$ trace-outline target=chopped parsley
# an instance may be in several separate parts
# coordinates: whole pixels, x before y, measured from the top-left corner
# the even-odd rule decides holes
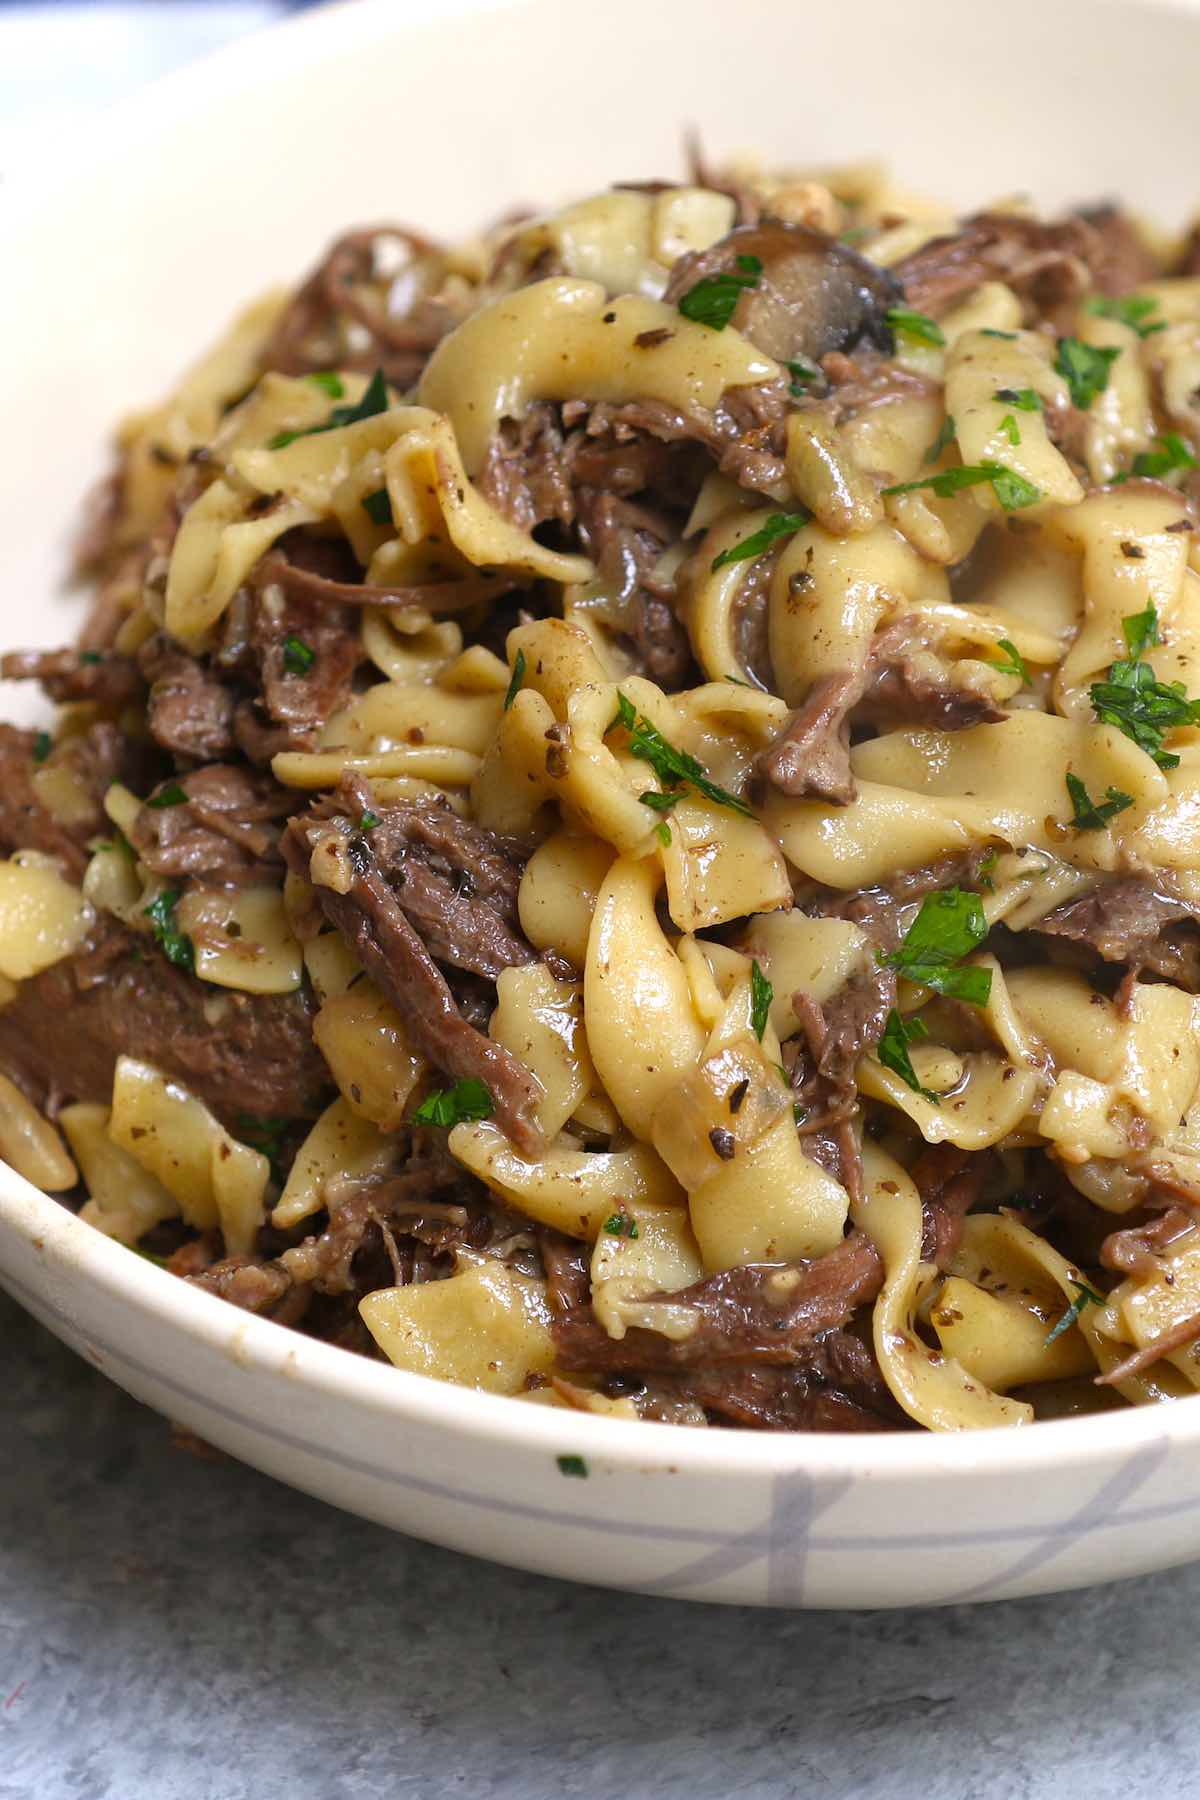
[[[1073,824],[1078,831],[1107,830],[1110,819],[1134,804],[1132,797],[1110,785],[1103,800],[1094,803],[1089,795],[1085,783],[1073,773],[1067,773],[1065,779],[1073,807]]]
[[[992,877],[998,862],[998,853],[995,847],[991,847],[985,854],[978,866],[977,879],[980,887],[985,888],[990,892],[994,892],[994,882]]]
[[[283,1118],[265,1117],[244,1113],[237,1118],[237,1134],[240,1140],[267,1158],[277,1181],[282,1185],[283,1176],[282,1165],[283,1142],[289,1127],[289,1121]]]
[[[608,730],[622,725],[630,735],[630,750],[634,757],[648,763],[662,782],[673,789],[686,783],[708,799],[746,816],[752,816],[751,809],[745,802],[711,780],[701,764],[688,753],[673,746],[636,709],[626,696],[617,692],[618,711]],[[680,796],[665,794],[652,797],[640,796],[642,803],[664,812]]]
[[[94,666],[100,664],[103,659],[102,654],[96,651],[84,651],[80,653],[79,660],[82,666]]]
[[[821,377],[821,370],[803,358],[784,361],[784,365],[792,379],[789,384],[789,392],[792,397],[798,399],[806,397],[806,388]]]
[[[188,803],[188,795],[178,782],[171,782],[147,798],[144,804],[153,809],[167,808]]]
[[[1016,677],[1025,685],[1031,685],[1028,667],[1014,643],[1006,638],[1000,638],[996,647],[1004,652],[1004,656],[991,664],[1001,672]]]
[[[881,490],[885,496],[902,494],[927,488],[940,498],[949,498],[966,488],[990,482],[997,498],[1006,510],[1016,510],[1036,503],[1041,497],[1041,491],[1023,477],[999,463],[990,461],[977,465],[962,465],[922,479],[892,485]]]
[[[527,666],[527,660],[523,649],[518,649],[514,662],[511,678],[506,693],[502,709],[507,712],[512,706],[523,683]]]
[[[886,956],[878,952],[878,961],[913,981],[933,989],[943,995],[979,1006],[987,1005],[991,988],[991,970],[960,966],[962,959],[973,951],[987,938],[988,926],[979,895],[954,886],[926,897],[898,950]]]
[[[1148,317],[1158,311],[1159,301],[1153,296],[1132,295],[1119,297],[1102,296],[1094,297],[1087,302],[1086,311],[1093,315],[1115,320],[1131,328],[1143,339],[1165,329],[1167,323],[1162,320],[1146,324]]]
[[[159,893],[143,911],[151,921],[154,938],[169,962],[193,974],[195,963],[194,947],[190,937],[179,931],[175,914],[175,909],[181,897],[180,890],[167,889]]]
[[[1046,1348],[1078,1321],[1086,1305],[1091,1304],[1101,1307],[1106,1305],[1106,1297],[1098,1293],[1085,1283],[1072,1279],[1070,1284],[1077,1289],[1076,1299],[1069,1306],[1045,1340]]]
[[[379,815],[367,808],[361,815],[357,829],[362,833],[368,833],[380,824],[381,820]]]
[[[764,552],[779,538],[791,535],[810,522],[811,515],[806,509],[793,513],[777,513],[770,515],[762,527],[739,543],[725,550],[712,560],[711,568],[714,572],[726,565],[750,559]]]
[[[588,1478],[589,1472],[586,1461],[581,1455],[560,1455],[555,1459],[560,1473],[564,1476],[584,1479]]]
[[[297,439],[350,425],[387,411],[389,403],[386,381],[382,371],[377,368],[358,404],[333,407],[327,420],[319,424],[298,430],[278,433],[267,443],[268,450],[278,450],[286,447]]]
[[[936,463],[942,454],[952,443],[956,435],[956,422],[953,415],[947,414],[936,437],[924,453],[923,462],[928,465]]]
[[[1029,387],[1020,389],[1004,388],[997,389],[992,396],[995,401],[1015,408],[1020,411],[1031,412],[1043,411],[1043,401],[1037,391]]]
[[[40,764],[47,759],[53,746],[53,740],[51,734],[45,730],[39,730],[36,734],[33,742],[31,755],[34,762]]]
[[[318,371],[310,373],[306,378],[333,399],[341,399],[344,395],[344,385],[339,375],[332,371]]]
[[[688,319],[718,331],[728,326],[743,292],[759,285],[763,264],[757,256],[739,254],[736,259],[737,270],[703,278],[679,299],[678,310]]]
[[[603,1224],[603,1232],[611,1236],[624,1237],[635,1241],[640,1235],[637,1220],[622,1212],[616,1212],[608,1217]]]
[[[911,1062],[908,1045],[928,1037],[927,1027],[917,1015],[906,1021],[896,1008],[892,1008],[888,1013],[883,1033],[877,1045],[877,1055],[881,1064],[895,1073],[915,1092],[923,1096],[935,1105],[940,1105],[940,1096],[921,1085]]]
[[[1178,470],[1194,470],[1199,466],[1195,457],[1181,436],[1175,432],[1166,432],[1156,438],[1156,443],[1160,446],[1157,450],[1139,453],[1135,458],[1132,467],[1132,476],[1146,478],[1158,478]]]
[[[1067,382],[1073,406],[1081,410],[1088,410],[1097,396],[1107,388],[1111,365],[1121,353],[1119,347],[1096,347],[1070,336],[1059,339],[1054,367]]]
[[[1019,333],[995,328],[981,328],[981,335],[989,338],[1007,341],[1016,341]]]
[[[382,526],[394,523],[390,498],[386,487],[374,491],[364,497],[361,503],[364,510],[373,523]]]
[[[770,1009],[774,996],[773,985],[763,973],[757,960],[753,960],[750,977],[751,995],[751,1024],[757,1038],[761,1044],[769,1019]]]
[[[449,1090],[436,1090],[427,1095],[413,1115],[413,1123],[449,1128],[461,1122],[473,1122],[491,1117],[495,1109],[492,1095],[484,1082],[476,1077],[470,1077],[459,1081]]]
[[[664,819],[655,828],[655,835],[660,844],[665,848],[670,846],[672,842],[672,835],[670,825]]]
[[[945,346],[946,339],[941,327],[930,317],[918,311],[902,307],[895,307],[888,310],[885,316],[886,323],[893,331],[934,347]]]
[[[295,634],[290,634],[283,640],[282,657],[285,670],[292,675],[305,675],[310,671],[316,659],[316,652],[305,641]]]
[[[1127,617],[1122,624],[1130,655],[1111,664],[1106,680],[1091,685],[1089,693],[1098,721],[1114,726],[1152,757],[1160,769],[1171,769],[1179,765],[1179,756],[1162,749],[1165,734],[1176,727],[1200,724],[1200,700],[1188,700],[1183,682],[1160,683],[1151,665],[1140,659],[1144,651],[1160,643],[1156,609],[1151,605],[1141,613]]]
[[[1021,444],[1021,433],[1014,416],[1009,412],[1002,419],[999,428],[1011,446],[1016,447]]]

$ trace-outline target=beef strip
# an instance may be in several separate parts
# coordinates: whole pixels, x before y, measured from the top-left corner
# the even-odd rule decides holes
[[[547,1226],[539,1225],[536,1230],[547,1288],[547,1300],[554,1314],[561,1314],[587,1305],[590,1294],[589,1260],[585,1246]]]
[[[1066,328],[1074,305],[1090,286],[1115,294],[1145,278],[1149,260],[1136,254],[1139,241],[1129,223],[1109,208],[1100,208],[1047,223],[1015,214],[981,213],[965,220],[956,232],[933,240],[897,264],[893,272],[902,283],[910,306],[938,317],[984,281],[998,280],[1012,287],[1026,301],[1032,321],[1045,314]]]
[[[244,1114],[283,1119],[315,1117],[331,1089],[327,1068],[311,1037],[311,1000],[305,991],[283,996],[254,996],[231,990],[218,990],[168,963],[148,939],[104,916],[82,953],[54,964],[20,985],[16,998],[0,1012],[0,1064],[33,1093],[64,1099],[109,1102],[116,1059],[125,1054],[147,1062],[184,1084],[228,1122]]]
[[[1005,721],[1007,715],[982,691],[954,683],[943,663],[924,646],[920,622],[904,617],[877,632],[861,663],[819,678],[773,744],[759,760],[759,769],[769,784],[789,797],[817,798],[836,805],[849,805],[857,795],[850,760],[851,713],[864,724],[920,726],[949,731]]]
[[[575,505],[572,484],[564,453],[564,439],[556,408],[548,402],[535,402],[520,422],[505,418],[491,442],[477,484],[492,505],[521,530],[528,532],[551,519],[568,528],[574,521]]]
[[[670,692],[691,683],[695,668],[689,637],[672,604],[674,586],[660,582],[653,571],[671,534],[671,527],[620,496],[585,488],[579,493],[580,535],[622,612],[618,616],[633,643],[643,673]]]
[[[450,579],[400,586],[384,586],[328,576],[289,560],[281,553],[271,553],[260,566],[261,577],[280,586],[286,594],[336,607],[377,607],[419,609],[443,616],[467,610],[484,602],[495,600],[521,586],[526,578],[496,570],[482,569]]]
[[[714,1423],[771,1430],[806,1431],[878,1431],[912,1426],[890,1394],[870,1348],[851,1333],[835,1328],[819,1335],[808,1347],[803,1363],[787,1367],[744,1366],[694,1370],[655,1377],[655,1395],[699,1404]]]
[[[436,961],[494,981],[505,968],[536,962],[538,954],[521,934],[517,920],[517,897],[525,856],[519,846],[465,820],[436,799],[377,806],[378,823],[370,828],[370,849],[381,872],[396,892],[398,902]],[[343,783],[336,803],[351,822],[376,809],[369,785],[350,776]]]
[[[989,1165],[987,1154],[969,1153],[949,1144],[939,1144],[924,1149],[909,1172],[922,1198],[924,1228],[922,1246],[922,1259],[944,1269],[959,1246],[965,1214],[979,1202]]]
[[[343,838],[350,875],[345,893],[319,883],[314,890],[325,915],[349,942],[380,989],[404,1018],[416,1049],[454,1081],[471,1078],[483,1081],[493,1096],[498,1121],[517,1146],[528,1154],[537,1153],[543,1140],[534,1119],[538,1090],[526,1068],[504,1048],[466,1022],[445,979],[380,868],[367,835],[354,833],[347,818],[331,818],[328,804],[291,822],[283,840],[284,857],[292,871],[310,880],[312,855],[331,831]],[[359,790],[355,789],[350,817],[360,819]]]
[[[0,852],[7,854],[28,847],[59,858],[71,879],[79,880],[87,864],[89,840],[101,831],[112,830],[102,805],[104,792],[115,781],[139,775],[141,759],[137,748],[110,723],[100,721],[79,737],[65,739],[54,745],[39,764],[34,755],[40,747],[37,733],[0,723]],[[33,781],[39,767],[50,769],[59,766],[71,769],[80,803],[91,797],[90,811],[82,805],[69,824],[61,822],[42,802]]]
[[[57,650],[9,652],[0,657],[0,677],[15,680],[38,680],[49,698],[59,704],[80,701],[91,702],[103,708],[120,709],[141,696],[144,690],[144,682],[135,659],[118,653],[61,649]]]
[[[300,797],[263,775],[230,764],[212,764],[161,785],[139,812],[129,835],[141,860],[156,873],[169,878],[203,876],[210,882],[244,882],[254,879],[278,885],[282,859],[278,844],[280,822],[301,803]],[[186,798],[181,803],[171,803],[180,790]],[[164,797],[169,803],[155,806],[153,801]]]
[[[235,717],[235,732],[243,752],[260,764],[279,751],[313,749],[326,722],[350,702],[354,673],[364,658],[357,615],[353,609],[280,577],[284,560],[323,575],[331,562],[336,569],[342,546],[327,550],[322,541],[290,533],[284,547],[262,559],[252,579],[253,600],[245,636],[239,635],[235,653],[226,645],[227,661],[253,659],[255,698],[241,701]]]
[[[856,1230],[830,1253],[816,1260],[789,1265],[745,1265],[707,1277],[685,1290],[655,1297],[694,1313],[695,1329],[687,1338],[669,1338],[641,1327],[630,1328],[622,1339],[612,1339],[595,1319],[590,1306],[572,1308],[551,1322],[559,1361],[567,1370],[666,1371],[752,1364],[801,1365],[810,1345],[822,1333],[845,1324],[859,1305],[874,1298],[883,1282],[883,1265],[872,1242]]]
[[[1104,1240],[1100,1250],[1100,1260],[1104,1267],[1120,1274],[1146,1280],[1159,1272],[1162,1258],[1177,1239],[1194,1228],[1197,1222],[1197,1213],[1190,1208],[1173,1204],[1151,1220],[1110,1233]]]
[[[370,372],[379,366],[393,386],[404,391],[415,384],[433,348],[458,321],[456,311],[443,299],[420,289],[404,311],[394,311],[389,301],[394,282],[379,269],[384,245],[404,245],[412,262],[440,265],[441,252],[431,241],[397,225],[358,228],[336,239],[283,311],[262,354],[262,367],[291,375],[336,368]]]
[[[808,226],[771,219],[739,227],[705,250],[686,254],[675,263],[664,299],[675,305],[702,281],[745,272],[742,258],[751,258],[760,265],[756,279],[744,288],[730,322],[760,349],[780,362],[801,359],[814,363],[830,352],[850,350],[863,339],[888,352],[893,346],[886,312],[903,301],[902,291],[894,276],[840,241]]]
[[[806,1152],[839,1180],[854,1200],[861,1196],[863,1179],[861,1154],[854,1125],[861,1114],[855,1072],[859,1058],[878,1041],[896,995],[896,977],[891,969],[877,968],[852,977],[824,1006],[803,990],[793,995],[793,1005],[800,1027],[800,1039],[785,1046],[785,1058],[790,1064],[790,1078],[803,1112],[798,1122]]]
[[[1104,962],[1127,964],[1132,970],[1157,973],[1193,992],[1200,992],[1200,906],[1158,889],[1151,880],[1133,875],[1104,882],[1080,897],[1065,903],[1036,922],[1037,933],[1091,948]]]
[[[209,762],[227,757],[235,751],[234,731],[235,696],[210,668],[175,645],[165,634],[155,634],[141,648],[138,658],[141,671],[150,684],[148,702],[148,726],[152,737],[164,750],[185,761]]]

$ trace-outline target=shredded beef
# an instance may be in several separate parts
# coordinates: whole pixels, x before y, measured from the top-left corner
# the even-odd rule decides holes
[[[315,1117],[330,1089],[328,1071],[311,1037],[311,1002],[306,993],[255,996],[231,990],[217,990],[168,963],[151,942],[106,916],[81,954],[59,962],[21,984],[16,998],[0,1012],[0,1064],[31,1091],[55,1099],[109,1102],[116,1059],[123,1054],[143,1060],[186,1085],[228,1122],[247,1114],[280,1119]]]
[[[38,762],[39,734],[0,723],[0,853],[9,854],[23,848],[36,849],[60,859],[68,876],[78,881],[87,865],[89,840],[99,832],[111,829],[102,805],[104,792],[114,781],[135,778],[142,772],[139,750],[112,725],[101,721],[77,738],[63,739]],[[33,780],[38,768],[67,767],[74,775],[80,808],[68,824],[60,821],[41,800]]]
[[[586,1247],[547,1226],[538,1225],[537,1236],[547,1288],[547,1299],[553,1313],[560,1314],[587,1305],[590,1293],[589,1262]]]
[[[135,659],[116,652],[62,650],[9,652],[0,657],[0,677],[15,680],[38,680],[49,698],[59,704],[86,700],[104,708],[119,709],[142,695],[144,684]]]
[[[308,880],[312,855],[331,829],[343,836],[352,876],[346,893],[318,883],[316,897],[329,920],[351,944],[375,982],[405,1020],[415,1047],[438,1069],[455,1080],[481,1079],[491,1092],[500,1124],[521,1150],[535,1154],[542,1141],[533,1117],[538,1091],[526,1068],[504,1048],[466,1022],[447,981],[381,870],[366,835],[349,830],[349,820],[330,819],[328,805],[290,823],[282,843],[288,867]],[[361,808],[350,817],[361,818]]]
[[[1050,912],[1037,922],[1036,932],[1090,948],[1105,962],[1118,963],[1164,976],[1193,992],[1200,992],[1200,906],[1157,889],[1151,880],[1132,876],[1113,879]]]
[[[353,677],[364,656],[356,611],[280,577],[284,559],[323,573],[320,540],[292,540],[286,559],[283,549],[265,558],[254,574],[253,603],[245,636],[238,641],[235,654],[240,661],[249,655],[255,666],[255,698],[241,701],[235,720],[235,731],[243,751],[259,764],[281,751],[314,748],[322,726],[351,699]]]
[[[911,305],[936,317],[984,281],[999,280],[1016,289],[1030,309],[1031,321],[1044,314],[1067,327],[1070,309],[1090,286],[1106,293],[1122,293],[1155,273],[1154,263],[1129,220],[1111,207],[1098,207],[1049,224],[1015,214],[982,213],[965,220],[956,233],[937,238],[897,264],[894,271]]]
[[[1003,723],[1007,716],[986,693],[952,682],[944,665],[924,644],[919,622],[904,618],[877,634],[871,648],[868,683],[857,705],[856,717],[881,729],[916,726],[947,731],[965,730],[983,723]]]
[[[744,1366],[694,1370],[655,1378],[655,1394],[699,1404],[714,1423],[771,1430],[848,1431],[875,1431],[909,1426],[910,1422],[891,1396],[869,1347],[854,1335],[836,1328],[820,1334],[808,1347],[803,1363],[787,1367]]]
[[[623,610],[623,620],[646,676],[670,691],[685,685],[695,670],[688,633],[672,607],[673,586],[659,582],[653,571],[671,534],[669,528],[627,499],[585,488],[579,495],[581,538]]]
[[[841,917],[859,925],[880,948],[891,951],[897,948],[903,935],[900,917],[902,909],[915,903],[929,893],[951,886],[974,887],[978,881],[980,865],[989,852],[980,849],[970,852],[955,852],[913,870],[898,873],[888,884],[846,892],[830,889],[806,893],[801,903],[804,911],[812,916]]]
[[[277,884],[283,859],[277,843],[282,820],[300,804],[299,796],[279,786],[271,778],[231,764],[212,764],[161,785],[138,813],[129,837],[141,860],[156,873],[168,877],[205,877],[210,882],[245,882],[252,879]],[[185,797],[181,803],[174,798],[180,791]]]
[[[883,1264],[870,1239],[855,1231],[834,1250],[815,1261],[790,1265],[745,1265],[715,1274],[679,1292],[654,1297],[695,1314],[695,1330],[680,1340],[634,1326],[620,1339],[611,1339],[595,1319],[590,1306],[573,1308],[557,1317],[551,1324],[560,1363],[569,1370],[626,1370],[671,1371],[731,1364],[802,1365],[809,1346],[820,1334],[845,1324],[856,1307],[875,1297],[883,1281]]]
[[[850,805],[856,793],[849,757],[849,712],[862,696],[865,682],[863,670],[847,669],[818,679],[803,704],[792,714],[776,742],[760,759],[759,768],[769,783],[786,796],[822,799],[836,805]]]
[[[440,263],[440,250],[429,240],[400,226],[390,224],[354,230],[337,239],[289,302],[262,354],[263,368],[298,375],[333,368],[370,372],[379,366],[393,386],[406,391],[417,380],[433,349],[458,320],[455,312],[442,298],[420,291],[404,312],[393,311],[388,303],[392,280],[379,267],[383,245],[404,245],[414,263]]]
[[[164,750],[186,761],[205,762],[229,756],[235,749],[233,730],[235,697],[206,666],[177,647],[165,634],[155,634],[139,651],[139,666],[149,683],[148,722],[151,735]]]
[[[1137,1226],[1127,1227],[1109,1234],[1101,1245],[1100,1260],[1104,1267],[1123,1275],[1145,1280],[1158,1272],[1163,1257],[1178,1238],[1195,1227],[1197,1220],[1196,1212],[1184,1206],[1172,1205],[1156,1217]]]

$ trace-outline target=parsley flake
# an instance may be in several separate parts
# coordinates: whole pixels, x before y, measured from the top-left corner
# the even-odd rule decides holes
[[[507,712],[512,706],[523,683],[527,666],[527,660],[523,649],[518,649],[514,662],[511,678],[506,693],[502,709]]]
[[[585,1479],[589,1477],[589,1470],[585,1459],[578,1455],[559,1455],[555,1460],[560,1473],[564,1476]]]
[[[358,829],[360,833],[368,833],[381,823],[380,815],[367,808],[362,814],[359,821]]]
[[[750,559],[762,553],[781,537],[791,535],[810,522],[812,516],[806,509],[793,513],[777,513],[770,515],[762,527],[739,543],[725,550],[712,560],[711,568],[714,572],[727,565]]]
[[[1005,653],[1003,658],[995,660],[991,665],[1003,673],[1017,677],[1026,687],[1032,684],[1027,666],[1021,654],[1010,639],[1000,638],[996,647]]]
[[[956,422],[953,415],[947,414],[936,437],[924,453],[923,462],[928,465],[936,463],[942,454],[953,442],[956,435]]]
[[[448,1128],[462,1122],[473,1122],[491,1117],[495,1109],[492,1095],[484,1082],[477,1077],[470,1077],[459,1081],[449,1090],[436,1090],[427,1095],[413,1114],[413,1123]]]
[[[981,328],[981,335],[989,338],[1007,341],[1016,341],[1019,334],[1015,332],[993,328]]]
[[[1054,368],[1067,382],[1072,403],[1079,410],[1088,410],[1097,396],[1107,388],[1111,365],[1121,353],[1118,347],[1101,347],[1089,345],[1074,337],[1059,338]]]
[[[986,938],[989,929],[979,894],[952,887],[926,897],[898,950],[886,956],[878,954],[880,964],[896,969],[898,973],[945,996],[980,1006],[986,1005],[991,991],[991,971],[974,966],[960,967],[961,959],[973,952]]]
[[[1157,312],[1159,303],[1156,297],[1131,295],[1119,297],[1101,296],[1094,297],[1087,302],[1086,311],[1090,314],[1118,321],[1131,328],[1143,339],[1165,329],[1167,323],[1161,320],[1150,323],[1145,322],[1151,314]]]
[[[999,428],[1011,446],[1016,447],[1021,444],[1021,434],[1013,414],[1009,413],[1002,418]]]
[[[1072,1302],[1046,1338],[1045,1343],[1046,1348],[1078,1321],[1086,1305],[1091,1304],[1102,1307],[1106,1304],[1106,1297],[1098,1293],[1085,1283],[1072,1279],[1070,1284],[1077,1289],[1076,1299]]]
[[[365,496],[360,504],[373,523],[382,526],[390,525],[394,522],[390,498],[387,489],[383,487]]]
[[[804,359],[792,359],[784,362],[783,366],[787,369],[791,378],[789,385],[789,392],[792,397],[798,399],[806,397],[807,386],[821,378],[822,371],[814,365]]]
[[[664,820],[655,827],[655,835],[660,844],[665,848],[670,846],[672,842],[672,835],[670,826]]]
[[[946,339],[941,327],[929,316],[912,309],[901,307],[895,307],[888,310],[885,315],[886,323],[893,331],[934,347],[945,346]]]
[[[31,754],[34,762],[40,764],[47,759],[53,746],[53,740],[51,734],[45,730],[39,730],[34,737]]]
[[[292,675],[305,675],[310,671],[316,659],[316,652],[305,641],[295,634],[290,634],[283,640],[282,657],[285,670]]]
[[[307,377],[310,383],[316,386],[332,398],[341,399],[344,395],[344,385],[339,375],[332,371],[319,371],[310,373]]]
[[[898,495],[927,488],[940,498],[949,498],[966,488],[990,482],[997,498],[1006,510],[1016,510],[1036,503],[1041,497],[1041,491],[1022,476],[999,463],[990,461],[977,465],[962,465],[922,479],[892,485],[881,490],[885,496]]]
[[[1015,407],[1018,411],[1035,412],[1043,411],[1043,400],[1036,390],[1027,387],[1021,389],[1001,388],[994,391],[993,398],[996,402]]]
[[[927,1028],[917,1015],[906,1021],[896,1008],[892,1008],[888,1013],[884,1029],[875,1050],[881,1064],[895,1073],[915,1092],[923,1096],[935,1105],[940,1105],[940,1096],[921,1085],[911,1062],[908,1047],[910,1043],[922,1040],[928,1036]]]
[[[1183,682],[1160,683],[1151,665],[1140,659],[1144,651],[1160,642],[1156,609],[1151,605],[1143,613],[1127,616],[1122,625],[1130,655],[1111,664],[1106,680],[1092,684],[1089,693],[1098,721],[1114,726],[1152,757],[1161,770],[1179,766],[1179,756],[1162,749],[1165,733],[1177,727],[1200,724],[1200,700],[1188,700]]]
[[[281,432],[268,441],[267,449],[272,450],[282,449],[298,439],[353,424],[387,411],[389,403],[386,382],[382,370],[376,369],[358,404],[333,407],[327,420],[319,424],[298,430]]]
[[[1177,432],[1166,432],[1156,438],[1156,443],[1160,446],[1157,450],[1139,453],[1133,460],[1132,476],[1146,478],[1159,478],[1175,471],[1196,469],[1200,465],[1182,437]]]
[[[761,1044],[769,1019],[770,1009],[774,996],[774,990],[770,981],[763,973],[757,960],[753,960],[750,977],[751,993],[751,1024],[757,1038]]]
[[[177,781],[167,784],[145,800],[144,805],[154,809],[168,808],[188,803],[188,794]]]
[[[611,1214],[604,1222],[602,1228],[605,1234],[616,1237],[623,1237],[634,1240],[641,1236],[637,1220],[622,1212]]]
[[[617,692],[618,711],[609,729],[622,725],[630,735],[630,751],[634,757],[648,763],[662,782],[673,789],[687,783],[703,796],[744,816],[752,816],[751,808],[742,800],[711,780],[701,764],[688,753],[673,746],[636,709],[626,696]],[[661,802],[680,797],[665,795],[650,799],[642,795],[641,800],[656,810],[669,810]]]
[[[678,309],[686,318],[714,330],[723,330],[728,326],[743,292],[758,287],[762,271],[762,261],[755,256],[740,255],[736,258],[737,272],[724,272],[702,279],[679,299]]]
[[[154,938],[169,962],[190,973],[194,973],[195,962],[194,947],[190,937],[179,931],[175,914],[175,909],[181,897],[180,890],[163,890],[142,911],[151,921]]]
[[[1082,779],[1071,773],[1067,773],[1065,779],[1073,807],[1073,825],[1078,831],[1107,830],[1110,819],[1134,804],[1132,797],[1110,785],[1103,800],[1093,802]]]

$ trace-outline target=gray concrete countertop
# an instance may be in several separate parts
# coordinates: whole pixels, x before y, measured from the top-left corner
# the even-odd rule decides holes
[[[0,1295],[0,1797],[4,1800],[477,1800],[954,1800],[1171,1799],[1200,1793],[1200,1714],[1190,1694],[1200,1567],[1081,1594],[942,1612],[787,1614],[701,1607],[603,1592],[500,1569],[399,1537],[330,1509],[229,1461],[203,1461],[172,1448],[168,1428],[79,1361]]]

